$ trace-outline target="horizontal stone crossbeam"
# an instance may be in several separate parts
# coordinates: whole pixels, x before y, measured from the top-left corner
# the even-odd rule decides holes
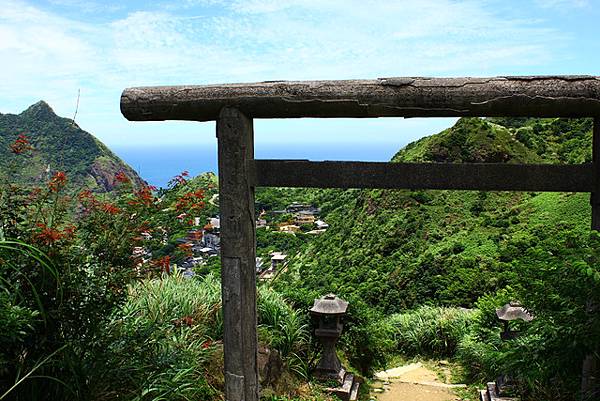
[[[416,77],[384,78],[371,80],[305,81],[279,81],[255,83],[194,86],[139,87],[126,89],[121,96],[121,111],[128,120],[142,121],[175,120],[209,121],[217,120],[221,109],[225,107],[234,107],[250,118],[351,117],[355,118],[374,117],[518,116],[529,117],[581,117],[600,116],[600,76],[527,76],[522,77],[464,78],[428,78]]]

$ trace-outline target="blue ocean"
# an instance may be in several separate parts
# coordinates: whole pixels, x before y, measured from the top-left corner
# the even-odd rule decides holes
[[[197,144],[185,146],[178,145],[157,147],[131,146],[125,147],[111,146],[111,150],[138,172],[138,174],[150,184],[159,187],[165,187],[170,179],[186,169],[192,176],[210,171],[217,173],[217,147],[216,142],[212,144]],[[387,161],[401,148],[403,144],[379,143],[364,144],[356,143],[341,144],[337,143],[321,143],[315,144],[299,143],[295,144],[285,143],[256,143],[255,148],[255,159],[306,159],[315,161],[330,160]]]

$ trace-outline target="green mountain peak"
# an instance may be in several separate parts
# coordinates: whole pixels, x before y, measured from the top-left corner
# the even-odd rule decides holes
[[[143,181],[132,168],[120,159],[93,135],[83,130],[71,119],[58,116],[47,102],[41,100],[19,114],[0,114],[0,171],[10,171],[10,167],[19,164],[17,181],[38,185],[44,182],[53,172],[62,171],[67,173],[71,187],[75,189],[87,188],[100,192],[111,191],[116,184],[114,177],[116,173],[123,171],[135,185],[141,185]],[[20,134],[26,135],[34,150],[25,154],[16,155],[10,151],[10,144],[14,142]]]
[[[41,118],[47,118],[58,117],[53,110],[50,105],[43,100],[40,100],[34,104],[29,107],[20,114],[20,116],[25,116]]]

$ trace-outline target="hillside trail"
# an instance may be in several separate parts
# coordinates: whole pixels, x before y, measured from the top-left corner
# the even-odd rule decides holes
[[[377,380],[374,384],[370,399],[380,401],[457,401],[462,399],[453,392],[454,388],[467,387],[463,384],[450,384],[440,379],[440,375],[431,369],[423,365],[419,362],[406,365],[376,373],[375,377]],[[450,377],[448,372],[443,372],[447,380]]]

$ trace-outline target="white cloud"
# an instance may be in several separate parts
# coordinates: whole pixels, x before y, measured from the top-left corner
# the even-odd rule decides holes
[[[118,110],[118,96],[123,87],[139,85],[178,84],[286,79],[319,79],[368,78],[405,75],[487,75],[542,65],[556,56],[565,40],[563,34],[543,26],[542,22],[510,19],[495,14],[492,2],[436,0],[425,2],[418,0],[392,2],[328,0],[249,0],[229,2],[214,0],[190,0],[181,3],[186,11],[180,13],[173,7],[156,11],[133,11],[110,22],[84,22],[51,13],[19,0],[6,0],[0,10],[0,74],[4,79],[0,83],[1,100],[3,111],[15,111],[40,98],[48,100],[60,114],[71,115],[78,87],[82,90],[82,108],[79,115],[85,127],[102,135],[94,126],[110,131],[109,114],[115,121],[121,119]],[[53,0],[63,5],[82,6],[80,0]],[[220,12],[207,14],[202,7],[219,7]],[[115,131],[124,129],[122,123],[114,123]]]

